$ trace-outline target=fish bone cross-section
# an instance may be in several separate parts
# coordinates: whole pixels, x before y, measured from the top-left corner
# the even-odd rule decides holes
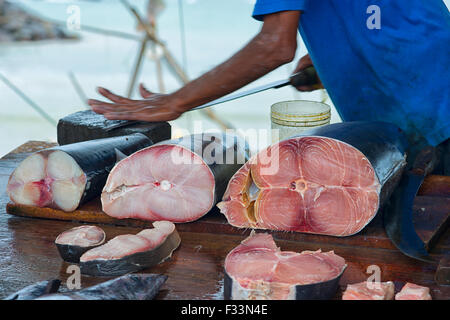
[[[40,151],[25,158],[13,172],[10,177],[7,188],[7,192],[11,200],[16,204],[40,207],[50,207],[68,212],[73,211],[80,205],[100,195],[110,171],[117,161],[118,154],[128,155],[152,144],[148,138],[140,133],[131,135],[93,140],[59,146]]]
[[[175,222],[187,222],[197,220],[208,212],[223,195],[227,183],[232,176],[248,158],[245,143],[235,136],[222,134],[199,134],[184,137],[176,140],[164,141],[139,151],[121,161],[114,167],[109,176],[101,196],[103,211],[110,216],[117,218],[133,218],[154,221],[165,220]]]
[[[389,130],[396,130],[391,125],[380,123],[346,123],[327,126],[311,132],[284,140],[261,151],[242,167],[231,179],[222,201],[217,205],[230,223],[235,227],[291,231],[340,236],[352,235],[363,229],[374,217],[382,203],[392,191],[400,176],[405,164],[405,156],[396,144],[395,135],[389,136]]]

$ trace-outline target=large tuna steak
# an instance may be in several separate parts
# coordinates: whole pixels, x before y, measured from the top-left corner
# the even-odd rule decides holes
[[[154,221],[163,220],[174,222],[184,222],[193,221],[205,215],[221,198],[229,180],[247,159],[247,149],[242,141],[235,136],[222,134],[197,134],[174,140],[164,141],[142,150],[121,161],[114,167],[109,176],[101,196],[103,211],[107,214],[116,218],[135,218]]]
[[[222,201],[218,206],[233,226],[244,228],[254,228],[292,231],[339,236],[347,236],[357,233],[372,220],[381,205],[389,196],[398,182],[406,162],[404,149],[405,141],[400,129],[391,124],[380,122],[350,122],[334,124],[306,132],[302,135],[290,138],[273,145],[262,151],[243,166],[231,179]]]

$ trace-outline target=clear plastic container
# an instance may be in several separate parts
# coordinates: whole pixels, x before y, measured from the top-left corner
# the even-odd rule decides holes
[[[272,138],[272,143],[280,141],[300,133],[308,129],[329,124],[331,116],[331,109],[329,105],[320,102],[301,100],[294,100],[290,101],[284,101],[276,103],[271,106],[271,118]]]

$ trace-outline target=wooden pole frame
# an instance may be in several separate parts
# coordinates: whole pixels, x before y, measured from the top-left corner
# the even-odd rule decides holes
[[[154,28],[147,24],[138,13],[135,8],[130,5],[126,0],[119,0],[134,16],[139,24],[143,29],[146,35],[143,42],[151,41],[156,45],[160,46],[163,52],[164,59],[171,70],[183,84],[187,84],[190,80],[182,68],[170,52],[164,42],[163,42],[156,36]],[[224,130],[234,128],[232,125],[221,119],[210,109],[198,110],[210,119],[215,122]],[[129,96],[132,91],[141,65],[142,56],[145,52],[145,47],[142,51],[143,44],[141,48],[138,58],[128,90]]]

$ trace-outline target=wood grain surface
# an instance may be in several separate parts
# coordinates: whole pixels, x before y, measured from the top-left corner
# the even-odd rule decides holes
[[[6,206],[9,200],[5,192],[9,175],[26,154],[9,154],[0,160],[0,298],[38,281],[53,278],[61,279],[64,283],[69,276],[66,272],[68,265],[59,257],[54,241],[58,234],[81,223],[72,216],[66,216],[67,221],[59,220],[21,217],[6,213]],[[180,248],[175,252],[171,259],[143,272],[167,274],[169,278],[158,295],[157,299],[223,299],[223,263],[227,254],[249,234],[250,230],[238,229],[230,226],[219,212],[215,209],[197,222],[176,225],[182,240]],[[380,266],[382,281],[395,281],[398,291],[406,281],[430,287],[433,299],[450,299],[450,287],[437,285],[434,278],[437,265],[420,262],[405,256],[394,247],[383,231],[381,213],[361,232],[354,236],[342,238],[284,232],[271,232],[282,250],[300,251],[321,249],[325,251],[333,250],[347,261],[348,267],[340,281],[340,291],[346,288],[346,284],[364,281],[369,275],[365,271],[370,264]],[[118,234],[135,233],[140,229],[147,227],[150,223],[130,219],[124,220],[112,219],[98,211],[99,205],[98,200],[84,205],[78,218],[85,221],[97,221],[105,231],[109,240]],[[431,217],[441,217],[448,213],[450,198],[423,195],[416,198],[414,210],[416,216],[424,218],[424,212]],[[450,234],[447,227],[436,242],[431,254],[437,261],[450,254]],[[422,222],[416,217],[416,228],[424,240],[433,230],[432,224]],[[109,279],[82,276],[81,287],[86,287]],[[9,205],[8,210],[16,210],[15,214],[25,211],[32,212],[31,208],[21,208]],[[19,150],[34,151],[24,145]],[[43,210],[48,214],[62,213],[49,210]],[[340,292],[334,297],[340,300]],[[109,220],[95,220],[100,218]]]

